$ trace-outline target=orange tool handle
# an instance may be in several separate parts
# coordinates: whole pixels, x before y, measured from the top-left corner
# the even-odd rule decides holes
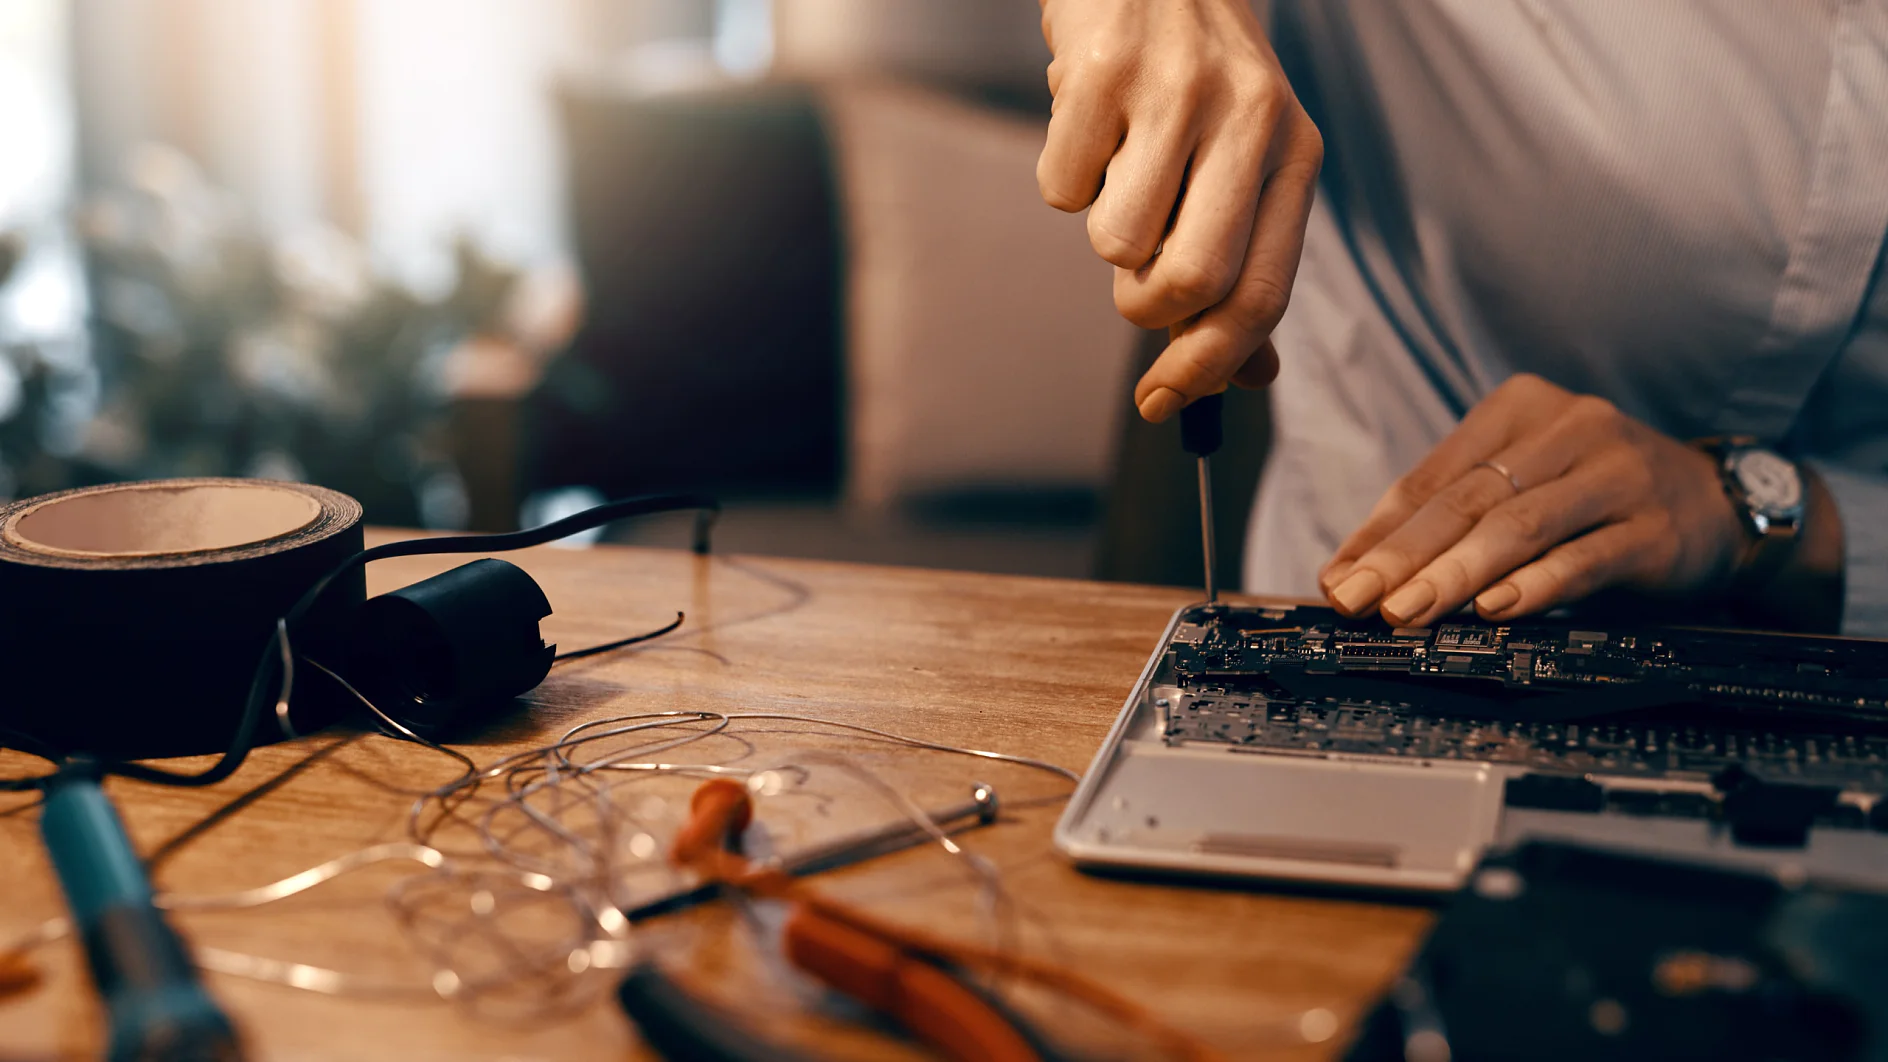
[[[752,822],[753,806],[746,787],[725,777],[711,780],[698,787],[691,798],[689,818],[677,833],[671,848],[671,859],[680,866],[696,866],[725,849]]]
[[[797,904],[785,927],[785,951],[792,962],[820,980],[896,1021],[914,1035],[959,1062],[1043,1062],[1041,1055],[1005,1016],[971,988],[936,965],[929,963],[878,937],[824,915],[806,905]]]

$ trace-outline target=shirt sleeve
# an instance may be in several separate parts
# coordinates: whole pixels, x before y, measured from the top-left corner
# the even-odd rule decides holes
[[[1828,488],[1842,522],[1844,549],[1844,604],[1840,631],[1847,636],[1888,637],[1888,478],[1818,461],[1809,462]]]

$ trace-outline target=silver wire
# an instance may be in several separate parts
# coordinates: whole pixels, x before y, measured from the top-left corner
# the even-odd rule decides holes
[[[277,617],[275,637],[279,652],[282,672],[274,712],[280,729],[287,738],[294,740],[300,737],[290,720],[290,704],[294,683],[294,656],[291,647],[285,618]]]
[[[401,842],[394,842],[368,847],[331,860],[272,883],[233,893],[205,895],[159,893],[155,900],[156,906],[168,910],[226,910],[258,907],[285,899],[368,866],[391,861],[411,861],[435,870],[445,867],[446,860],[443,854],[429,847]]]
[[[563,749],[579,743],[572,741],[575,735],[591,727],[658,716],[681,715],[719,718],[725,725],[736,720],[768,720],[800,722],[857,732],[912,747],[1015,764],[1051,773],[1071,782],[1080,783],[1080,773],[1043,760],[1009,754],[933,742],[867,726],[800,714],[760,712],[725,713],[701,711],[685,712],[646,713],[591,721],[572,728],[555,748]]]
[[[425,983],[369,978],[317,965],[200,946],[194,950],[203,969],[328,995],[429,997],[531,1019],[585,1005],[608,985],[593,974],[623,968],[631,956],[630,928],[615,897],[627,875],[653,872],[677,878],[654,835],[663,827],[611,796],[624,786],[659,777],[731,777],[744,780],[758,798],[807,792],[812,767],[830,767],[853,777],[888,802],[974,877],[999,941],[1011,935],[1003,915],[1011,906],[995,866],[955,842],[911,797],[854,758],[816,749],[764,768],[712,762],[684,763],[653,758],[710,739],[730,737],[742,721],[790,722],[852,733],[910,748],[1009,763],[1079,782],[1079,774],[1044,760],[933,742],[862,725],[795,713],[676,710],[632,714],[578,723],[554,743],[510,754],[482,767],[463,753],[431,741],[403,725],[330,667],[303,656],[368,710],[391,739],[411,742],[451,757],[465,769],[456,779],[417,794],[408,815],[409,841],[371,845],[262,886],[216,895],[158,894],[156,904],[169,911],[233,911],[263,908],[376,864],[406,860],[427,869],[394,884],[386,899],[408,937],[434,967]],[[576,916],[571,928],[550,942],[516,940],[499,926],[501,909],[528,895],[548,899]],[[285,626],[278,624],[277,640],[284,659],[275,715],[285,734],[295,735],[287,709],[294,689],[294,658]],[[71,934],[67,920],[53,918],[0,953],[25,953]],[[466,827],[479,839],[476,851],[454,855],[431,842],[450,823]],[[576,753],[617,738],[630,744],[581,760]],[[767,774],[793,783],[770,792],[753,783]],[[462,811],[473,802],[483,805],[471,820]],[[485,950],[479,962],[466,958],[473,946]],[[502,795],[485,795],[487,783],[498,783]]]
[[[385,727],[395,732],[389,735],[426,747],[451,757],[463,764],[468,772],[477,773],[477,765],[472,759],[457,751],[429,740],[416,733],[382,710],[337,672],[313,658],[306,658],[309,664],[327,675],[363,706]],[[282,637],[286,638],[285,629]]]

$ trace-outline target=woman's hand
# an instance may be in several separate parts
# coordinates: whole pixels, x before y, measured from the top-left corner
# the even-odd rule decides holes
[[[1145,418],[1161,422],[1191,401],[1236,383],[1261,387],[1276,377],[1277,359],[1268,338],[1287,307],[1324,147],[1318,133],[1299,104],[1246,0],[1041,0],[1043,31],[1054,57],[1048,72],[1055,106],[1037,176],[1047,203],[1069,213],[1087,209],[1090,241],[1100,256],[1116,266],[1115,301],[1122,315],[1143,328],[1169,328],[1171,344],[1136,387],[1135,402]]]
[[[1338,610],[1353,617],[1379,608],[1386,621],[1403,626],[1429,626],[1471,601],[1484,619],[1504,620],[1553,608],[1616,585],[1669,595],[1714,595],[1727,589],[1752,540],[1724,491],[1714,457],[1636,422],[1602,399],[1574,394],[1537,377],[1523,374],[1507,381],[1472,410],[1455,431],[1381,499],[1364,525],[1343,544],[1320,577],[1327,596]],[[1813,533],[1819,516],[1813,502],[1806,528]]]

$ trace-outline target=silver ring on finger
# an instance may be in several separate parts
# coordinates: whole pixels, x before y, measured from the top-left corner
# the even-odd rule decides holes
[[[1475,468],[1487,468],[1502,476],[1513,489],[1516,494],[1524,493],[1525,489],[1519,479],[1508,467],[1497,461],[1491,459],[1478,462]]]

